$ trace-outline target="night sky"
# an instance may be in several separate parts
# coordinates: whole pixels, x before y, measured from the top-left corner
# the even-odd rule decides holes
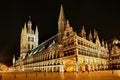
[[[11,0],[13,1],[7,0],[9,1],[0,2],[0,62],[3,62],[7,64],[11,64],[12,62],[12,57],[14,53],[16,56],[16,60],[19,55],[20,37],[21,30],[24,25],[24,23],[28,21],[29,16],[31,16],[31,20],[33,24],[33,27],[31,28],[35,29],[35,25],[38,25],[39,33],[39,43],[43,42],[44,41],[57,33],[57,23],[59,15],[60,8],[61,2],[63,5],[65,16],[69,21],[74,30],[80,30],[83,25],[85,26],[85,29],[88,35],[90,29],[92,32],[94,28],[97,30],[100,37],[100,41],[103,38],[108,41],[115,37],[115,36],[120,37],[120,12],[120,6],[118,1],[112,0],[108,2],[104,0],[94,0],[96,1],[88,0],[42,0],[44,1],[40,0],[36,1],[34,0],[27,2],[29,1],[15,0]]]

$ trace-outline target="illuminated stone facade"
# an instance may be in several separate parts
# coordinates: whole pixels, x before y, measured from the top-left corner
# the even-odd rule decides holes
[[[38,28],[36,25],[36,30],[34,30],[36,31],[32,30],[32,23],[30,19],[29,18],[28,24],[27,22],[27,26],[25,22],[24,27],[25,28],[22,28],[21,36],[20,40],[21,38],[20,43],[20,58],[23,59],[24,59],[28,52],[37,47],[38,45]]]
[[[94,30],[94,36],[92,36],[91,30],[88,36],[86,36],[86,34],[84,26],[83,26],[81,31],[77,33],[73,31],[73,29],[68,20],[66,20],[64,15],[63,6],[61,5],[60,13],[58,23],[58,34],[57,34],[39,45],[35,48],[30,51],[32,52],[27,53],[27,57],[25,59],[21,59],[17,61],[16,62],[13,66],[14,66],[16,70],[23,71],[42,71],[49,72],[47,71],[54,72],[56,71],[61,72],[66,72],[71,71],[73,72],[86,71],[103,70],[108,69],[108,48],[107,43],[105,43],[103,39],[101,43],[100,42],[99,37],[97,32],[98,31]]]
[[[112,47],[110,51],[110,58],[111,68],[114,69],[120,69],[120,41],[118,39],[114,39],[112,45]]]

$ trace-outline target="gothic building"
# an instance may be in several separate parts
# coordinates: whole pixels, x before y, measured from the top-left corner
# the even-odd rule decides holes
[[[74,31],[72,26],[70,25],[69,20],[65,19],[64,10],[63,11],[63,6],[61,5],[60,13],[58,21],[58,33],[42,43],[38,45],[38,32],[36,28],[35,35],[31,28],[32,24],[32,22],[30,21],[28,21],[28,29],[26,29],[26,23],[22,30],[21,39],[21,46],[20,59],[16,61],[15,62],[13,65],[15,70],[22,71],[42,71],[49,72],[47,71],[53,72],[57,71],[62,72],[74,71],[75,72],[86,71],[103,70],[108,69],[108,48],[107,44],[103,39],[100,43],[99,36],[96,30],[94,30],[94,35],[92,35],[91,30],[88,36],[86,36],[86,33],[85,28],[83,25],[81,31],[77,33],[77,32]],[[25,56],[25,58],[23,58],[21,57]]]
[[[112,43],[110,51],[110,68],[113,69],[120,69],[120,41],[116,38],[115,38]]]

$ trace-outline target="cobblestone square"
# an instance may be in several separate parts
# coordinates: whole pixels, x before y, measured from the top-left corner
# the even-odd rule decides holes
[[[120,80],[120,70],[114,70],[112,74],[112,71],[108,70],[110,71],[100,71],[88,72],[90,73],[86,72],[78,72],[80,73],[72,72],[67,72],[63,73],[57,72],[0,72],[0,80]]]

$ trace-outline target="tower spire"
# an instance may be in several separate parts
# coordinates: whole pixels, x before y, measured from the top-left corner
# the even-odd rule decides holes
[[[66,24],[66,22],[64,14],[63,5],[61,4],[60,12],[58,22],[58,34],[59,34],[58,38],[58,42],[61,43],[62,41],[62,39],[63,37]]]
[[[59,16],[59,20],[61,20],[65,21],[64,10],[63,9],[63,5],[61,4],[60,12]]]

